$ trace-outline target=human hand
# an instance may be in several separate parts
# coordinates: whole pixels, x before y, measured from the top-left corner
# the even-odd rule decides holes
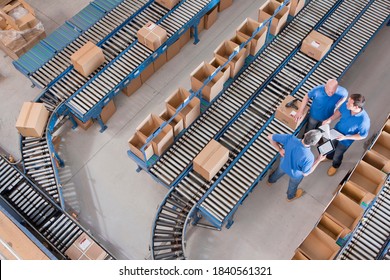
[[[331,118],[329,118],[327,119],[322,122],[322,125],[330,124],[331,122]]]
[[[286,156],[285,155],[285,150],[282,148],[279,149],[279,153],[281,156],[282,157]]]
[[[319,154],[317,158],[317,162],[320,162],[326,159],[326,155]]]
[[[340,136],[336,138],[338,141],[347,140],[347,137],[343,135],[341,136]]]
[[[294,121],[297,122],[302,118],[303,114],[301,111],[297,111],[297,112],[294,117]]]

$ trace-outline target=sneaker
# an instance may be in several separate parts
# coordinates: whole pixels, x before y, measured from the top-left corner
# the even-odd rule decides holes
[[[290,199],[287,198],[287,201],[290,202],[301,197],[303,195],[304,191],[300,188],[298,188],[296,194],[294,198]]]
[[[327,176],[332,176],[336,174],[337,170],[337,168],[334,168],[332,165],[328,170],[327,174],[329,175]]]

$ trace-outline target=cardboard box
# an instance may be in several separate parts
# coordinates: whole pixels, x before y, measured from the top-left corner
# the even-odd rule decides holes
[[[386,133],[390,133],[390,120],[389,118],[384,126],[383,131],[388,132]]]
[[[35,16],[35,12],[33,8],[23,0],[17,0],[19,1],[14,1],[1,9],[0,10],[0,14],[12,28],[12,29],[22,31],[27,29],[32,28],[38,23],[38,21]],[[25,10],[26,10],[26,14],[22,16],[15,19],[12,15],[16,8],[20,9],[21,8]]]
[[[113,99],[107,103],[102,109],[100,116],[103,122],[103,123],[107,123],[107,122],[113,115],[116,111],[116,107]]]
[[[295,252],[293,258],[292,256],[292,260],[310,260],[308,256],[299,248],[297,248]]]
[[[172,126],[174,135],[175,137],[179,135],[182,130],[184,129],[184,123],[183,118],[180,114],[180,113],[176,115],[176,117],[168,124]],[[159,116],[162,120],[167,121],[175,114],[175,110],[174,110],[170,108],[166,108]]]
[[[131,153],[132,152],[138,157],[142,160],[145,161],[145,159],[143,154],[141,151],[142,146],[146,143],[145,142],[143,138],[138,134],[140,134],[137,130],[135,133],[128,141],[130,149]],[[150,144],[146,146],[145,151],[146,160],[148,160],[154,155],[153,148]]]
[[[216,21],[218,17],[218,8],[216,5],[215,7],[210,10],[210,11],[205,14],[204,19],[204,27],[205,29],[209,29]]]
[[[80,127],[84,130],[88,130],[93,124],[94,123],[93,119],[88,120],[87,122],[83,122],[80,120],[75,116],[74,117],[73,115],[74,119],[78,125]]]
[[[283,100],[283,102],[276,108],[275,118],[279,120],[286,125],[294,130],[298,128],[301,123],[305,118],[309,110],[308,106],[305,107],[302,118],[297,122],[295,122],[294,117],[297,111],[297,110],[291,107],[289,108],[285,107],[286,104],[294,99],[294,97],[290,95]],[[301,105],[301,101],[294,102],[299,109]]]
[[[163,52],[161,55],[156,58],[153,62],[154,72],[158,71],[167,61],[167,52]]]
[[[222,78],[223,83],[224,83],[229,79],[231,71],[231,68],[229,64],[227,64],[223,69],[222,67],[221,71],[223,74],[221,80]],[[210,61],[210,65],[211,65],[216,68],[217,68],[223,65],[226,61],[225,62],[221,59],[217,57],[215,57]]]
[[[142,86],[141,76],[140,75],[131,80],[129,84],[122,90],[122,93],[128,96],[130,96],[137,90]]]
[[[205,179],[210,182],[211,180],[225,164],[228,160],[229,156],[229,150],[216,141],[212,139],[194,159],[193,162],[193,169]]]
[[[206,62],[202,62],[191,74],[191,87],[194,92],[196,92],[202,87],[204,82],[213,74],[216,68],[212,66]],[[224,81],[223,72],[217,72],[213,79],[209,81],[207,85],[206,84],[202,90],[202,97],[209,102],[213,100],[223,88]]]
[[[151,141],[152,146],[155,154],[160,156],[163,152],[167,148],[173,143],[173,128],[169,125],[164,127],[162,131]],[[163,123],[163,120],[159,117],[153,114],[151,114],[137,127],[137,131],[139,131],[139,137],[146,143],[147,138],[155,133],[160,127]]]
[[[16,127],[20,134],[26,137],[42,137],[46,128],[46,124],[48,120],[49,116],[49,112],[42,103],[24,102],[20,112],[16,123]]]
[[[317,223],[317,227],[329,236],[334,240],[336,241],[340,238],[344,238],[350,231],[350,230],[334,221],[327,213],[324,213],[321,218],[318,224]]]
[[[294,16],[296,16],[299,12],[304,6],[305,4],[305,0],[290,0],[290,8],[289,15]]]
[[[383,130],[375,143],[372,147],[371,149],[375,151],[388,159],[390,159],[390,135],[388,132],[384,131]]]
[[[231,41],[226,40],[218,46],[216,50],[214,52],[214,56],[217,57],[225,62],[227,61],[229,57],[235,50],[239,48],[239,45]],[[245,62],[247,52],[246,52],[245,48],[243,48],[237,53],[233,59],[229,62],[231,69],[230,77],[233,78],[240,70],[243,66]]]
[[[181,35],[179,39],[180,41],[180,45],[182,49],[191,39],[191,30],[189,29]]]
[[[4,7],[4,6],[13,1],[14,0],[0,0],[0,8]]]
[[[235,34],[231,39],[230,37],[230,41],[237,44],[238,45],[240,45],[246,42],[247,40],[244,38]],[[251,41],[249,41],[245,46],[245,51],[246,49],[245,56],[246,58],[250,53],[251,45]]]
[[[363,158],[363,160],[367,163],[371,165],[377,169],[383,171],[381,172],[389,173],[390,171],[388,168],[388,166],[390,163],[390,159],[388,159],[382,155],[377,152],[373,150],[369,150],[365,155]]]
[[[65,252],[65,256],[66,255],[72,260],[104,260],[108,254],[91,238],[85,233],[82,233]]]
[[[151,22],[152,21],[148,21],[137,33],[138,41],[144,45],[148,48],[153,51],[157,50],[167,39],[167,32],[161,27],[156,24]]]
[[[12,49],[5,46],[1,40],[0,43],[0,49],[10,57],[15,60],[17,59],[33,47],[33,46],[46,37],[44,30],[41,30],[41,31],[37,33],[35,37],[30,40],[23,45],[19,44],[14,47],[17,49]]]
[[[218,6],[218,12],[221,12],[231,6],[233,2],[233,0],[220,0]]]
[[[178,54],[180,52],[181,48],[181,43],[180,39],[177,39],[173,44],[168,47],[166,52],[167,60],[168,61]]]
[[[155,2],[159,3],[161,5],[166,8],[170,10],[180,2],[180,0],[155,0]]]
[[[247,40],[253,35],[257,28],[259,28],[261,24],[260,23],[249,18],[247,18],[239,27],[236,31],[237,36],[242,37],[245,41]],[[268,27],[265,26],[260,30],[250,42],[251,44],[249,47],[251,55],[255,55],[261,48],[265,43],[266,40]]]
[[[154,67],[153,63],[150,63],[141,73],[140,75],[142,83],[144,83],[153,75],[154,71]]]
[[[380,190],[384,182],[386,176],[387,175],[370,165],[364,161],[360,161],[353,172],[349,180],[353,182],[369,192],[373,194],[377,194]]]
[[[27,42],[24,37],[20,34],[15,34],[12,34],[12,36],[4,36],[1,38],[1,42],[4,46],[5,47],[11,50],[18,50],[24,47],[27,43]]]
[[[279,11],[277,15],[273,18],[271,24],[270,33],[274,35],[277,35],[285,25],[286,24],[289,12],[289,6],[285,6],[284,8]],[[274,0],[269,0],[263,4],[259,9],[258,16],[258,22],[262,23],[264,21],[268,19],[273,15],[275,11],[280,5],[281,4]]]
[[[375,198],[375,195],[362,188],[358,185],[356,184],[352,181],[347,181],[343,186],[341,189],[341,192],[358,204],[361,205],[364,203],[367,205]]]
[[[6,21],[3,17],[2,18],[0,14],[0,29],[3,30],[7,27],[7,25]]]
[[[95,71],[100,65],[104,63],[105,59],[102,49],[92,43],[92,42],[88,41],[88,42],[73,54],[71,56],[71,61],[75,69],[76,70],[85,77],[87,77]]]
[[[329,38],[314,30],[303,40],[300,51],[318,61],[321,60],[331,47],[333,43],[333,40]]]
[[[337,253],[340,249],[340,246],[337,245],[335,241],[320,229],[315,227],[299,247],[311,260],[329,260],[334,259]]]
[[[205,16],[203,16],[200,20],[198,26],[197,25],[198,29],[198,34],[200,34],[205,28]]]
[[[344,226],[351,230],[355,228],[362,216],[364,211],[359,205],[342,193],[338,193],[332,201],[325,211],[331,218],[339,224]]]

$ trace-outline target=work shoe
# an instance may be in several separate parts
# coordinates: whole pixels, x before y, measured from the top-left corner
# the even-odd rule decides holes
[[[270,182],[269,182],[267,178],[266,184],[269,188],[270,187],[274,184]]]
[[[287,201],[290,202],[296,199],[301,197],[303,195],[304,191],[300,188],[298,188],[296,193],[295,197],[291,198],[293,199],[288,199],[287,197]]]
[[[332,176],[336,174],[337,170],[337,168],[334,168],[332,165],[328,170],[327,174],[329,175],[327,176]]]

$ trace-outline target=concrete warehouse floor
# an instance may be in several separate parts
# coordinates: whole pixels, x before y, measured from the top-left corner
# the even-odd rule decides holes
[[[117,259],[148,259],[151,229],[158,205],[162,201],[168,190],[154,181],[146,172],[136,173],[137,164],[126,155],[128,148],[127,141],[141,121],[151,113],[160,113],[164,107],[164,99],[180,86],[190,89],[190,74],[202,61],[211,59],[215,48],[225,39],[230,38],[238,26],[246,17],[257,18],[257,9],[266,1],[262,0],[235,0],[233,6],[221,13],[215,25],[200,34],[200,42],[196,45],[188,43],[177,56],[161,68],[131,98],[121,94],[116,97],[117,112],[108,122],[108,129],[103,133],[99,133],[100,127],[96,124],[86,132],[80,129],[72,130],[69,122],[63,127],[60,154],[67,164],[60,172],[66,202],[69,210],[78,213],[81,224],[88,229]],[[332,198],[339,182],[356,163],[364,151],[364,140],[355,143],[347,153],[339,172],[331,178],[325,174],[331,162],[322,163],[313,175],[306,177],[300,186],[307,192],[302,198],[290,203],[286,201],[287,177],[281,180],[270,188],[263,181],[256,187],[236,213],[233,226],[220,232],[197,227],[191,228],[187,236],[187,258],[192,259],[290,259],[296,249],[313,227]],[[390,110],[390,100],[388,87],[390,58],[390,36],[389,27],[384,27],[350,69],[341,81],[341,85],[347,88],[350,93],[358,92],[364,94],[367,100],[366,108],[371,118],[370,138],[381,127]],[[30,87],[31,83],[14,68],[11,59],[0,53],[0,145],[16,158],[20,158],[19,139],[15,124],[22,103],[33,99],[40,93],[39,89]],[[89,0],[70,1],[50,0],[29,0],[49,34],[88,4]]]

